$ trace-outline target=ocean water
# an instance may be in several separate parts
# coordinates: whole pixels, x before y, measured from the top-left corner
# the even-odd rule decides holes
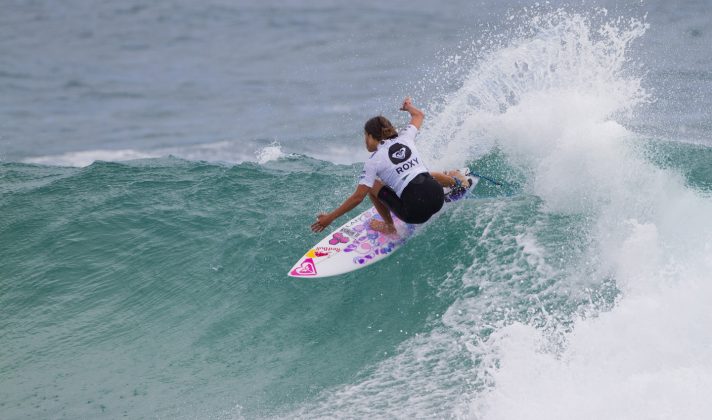
[[[712,50],[712,4],[705,2],[578,3],[376,1],[206,2],[169,1],[117,3],[74,1],[5,1],[0,16],[0,418],[200,418],[708,419],[712,414],[712,309]],[[286,277],[288,269],[320,236],[308,231],[315,214],[337,206],[352,191],[367,153],[362,146],[362,123],[379,112],[401,125],[408,120],[396,110],[406,94],[428,111],[419,146],[431,169],[467,166],[506,183],[504,188],[481,182],[475,198],[452,205],[401,250],[379,264],[340,277],[306,280]]]

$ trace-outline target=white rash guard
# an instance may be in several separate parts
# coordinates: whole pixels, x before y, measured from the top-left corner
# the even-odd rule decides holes
[[[372,188],[377,176],[386,185],[393,189],[399,197],[410,181],[417,175],[428,171],[415,146],[414,140],[419,130],[410,123],[396,138],[384,141],[365,163],[358,183]]]

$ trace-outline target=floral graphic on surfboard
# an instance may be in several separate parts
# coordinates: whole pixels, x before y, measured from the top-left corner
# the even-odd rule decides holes
[[[370,226],[370,218],[354,228],[354,231],[360,235],[349,245],[344,249],[344,252],[355,254],[353,261],[357,264],[362,265],[372,260],[379,255],[385,255],[393,251],[396,247],[405,242],[406,238],[410,236],[415,229],[415,225],[406,224],[401,222],[403,227],[402,235],[386,235],[374,230]],[[376,213],[372,217],[378,220],[382,220],[380,216]]]
[[[341,232],[338,232],[333,234],[332,238],[329,242],[330,245],[337,245],[340,243],[346,243],[350,240],[348,238],[344,236]]]

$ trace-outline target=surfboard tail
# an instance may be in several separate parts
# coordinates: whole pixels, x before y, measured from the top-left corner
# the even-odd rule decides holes
[[[456,201],[464,197],[471,191],[472,191],[479,181],[479,177],[471,174],[470,168],[464,167],[466,168],[460,168],[459,171],[464,174],[467,179],[467,184],[456,187],[451,188],[445,187],[443,188],[445,195],[445,201],[448,202]]]

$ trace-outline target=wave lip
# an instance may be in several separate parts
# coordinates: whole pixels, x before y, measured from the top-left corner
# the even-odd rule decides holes
[[[113,150],[109,149],[103,149],[69,152],[63,154],[34,157],[23,159],[23,163],[29,163],[59,166],[82,167],[88,166],[97,161],[103,161],[116,162],[141,159],[146,159],[172,156],[191,161],[209,161],[213,162],[238,163],[255,159],[255,157],[244,150],[238,142],[228,141],[210,143],[180,147],[172,147],[150,150],[122,149]]]
[[[282,145],[275,141],[261,147],[255,146],[248,147],[237,141],[222,141],[211,143],[180,147],[169,147],[151,150],[123,149],[100,149],[70,152],[54,155],[49,155],[25,158],[20,162],[43,165],[75,167],[86,167],[97,161],[117,162],[144,159],[157,158],[171,156],[190,161],[204,161],[218,163],[238,164],[245,162],[255,162],[261,165],[266,163],[296,155],[297,154],[285,152]],[[337,164],[352,164],[359,154],[354,154],[354,147],[333,145],[316,151],[306,150],[299,152],[322,160]]]
[[[85,167],[90,165],[96,161],[111,161],[111,162],[153,158],[160,157],[160,153],[153,153],[131,149],[112,150],[104,149],[92,150],[73,152],[69,152],[57,155],[51,155],[27,158],[22,161],[27,163],[56,166],[79,167]]]

